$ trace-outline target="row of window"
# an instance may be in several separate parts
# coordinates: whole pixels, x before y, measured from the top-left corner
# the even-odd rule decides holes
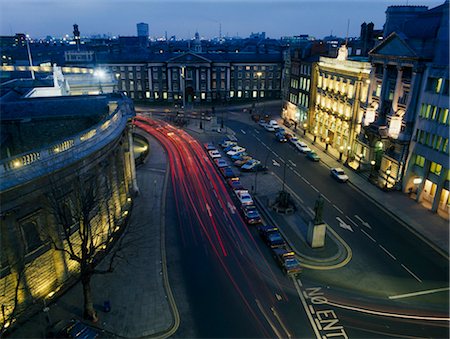
[[[331,76],[327,77],[326,75],[320,75],[318,78],[318,83],[317,87],[322,89],[327,90],[335,91],[343,95],[346,95],[349,99],[353,98],[354,92],[354,85],[352,84],[350,79],[346,79],[339,77],[335,76]]]
[[[345,115],[347,118],[351,116],[351,105],[348,104],[343,102],[334,100],[326,96],[322,95],[319,92],[316,97],[316,103],[325,109],[332,110],[340,115],[346,114]]]
[[[445,138],[439,135],[434,134],[423,130],[418,129],[417,131],[417,135],[416,139],[418,143],[425,145],[431,148],[440,152],[448,153],[448,138]]]
[[[297,76],[301,74],[308,75],[310,76],[311,74],[311,65],[302,64],[298,65],[295,63],[293,63],[292,70],[292,75],[296,75]]]
[[[291,87],[295,89],[300,89],[305,91],[309,91],[310,89],[310,78],[300,77],[299,80],[295,79],[291,79]]]
[[[307,108],[309,107],[309,98],[308,94],[300,93],[297,95],[290,93],[290,102],[296,105],[300,105]]]
[[[419,112],[419,117],[436,121],[442,124],[448,125],[449,123],[449,113],[448,115],[449,109],[447,108],[437,107],[433,105],[425,103],[422,103],[421,108]]]

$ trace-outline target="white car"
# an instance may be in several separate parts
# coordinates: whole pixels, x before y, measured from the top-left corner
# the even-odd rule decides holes
[[[331,168],[330,171],[330,175],[338,181],[341,182],[346,182],[350,179],[349,178],[345,173],[342,168]]]
[[[212,150],[208,151],[208,152],[211,158],[215,159],[216,158],[221,158],[221,155],[218,150]]]
[[[269,124],[265,124],[264,127],[267,131],[271,132],[275,132],[275,128]]]
[[[231,150],[230,149],[227,153],[228,156],[232,156],[242,152],[246,151],[246,149],[242,147],[238,146],[233,147]]]
[[[300,142],[300,141],[295,144],[295,145],[298,150],[303,153],[307,153],[312,151],[311,150],[304,142]]]
[[[239,200],[242,205],[255,205],[251,196],[248,192],[247,190],[236,190],[235,192]]]
[[[278,130],[280,128],[276,120],[270,120],[269,123],[269,125],[275,129],[276,130]]]
[[[292,137],[289,139],[289,143],[290,142],[295,146],[299,141],[297,137]]]

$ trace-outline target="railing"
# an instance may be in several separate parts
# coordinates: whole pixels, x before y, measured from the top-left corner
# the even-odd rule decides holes
[[[132,115],[130,107],[125,104],[116,108],[106,119],[95,126],[95,127],[74,136],[69,139],[50,145],[44,149],[36,150],[18,155],[4,160],[0,162],[0,191],[10,188],[23,181],[27,181],[44,174],[55,170],[89,155],[104,146],[112,140],[120,135],[128,120]]]

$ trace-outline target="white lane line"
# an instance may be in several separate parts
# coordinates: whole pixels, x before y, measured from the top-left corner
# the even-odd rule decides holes
[[[261,142],[261,139],[259,137],[255,136],[255,140],[256,139]]]
[[[354,232],[351,226],[345,223],[341,218],[337,217],[336,216],[336,220],[340,223],[339,224],[340,227],[351,231],[352,232]]]
[[[395,299],[406,298],[421,295],[430,294],[439,292],[446,291],[450,290],[450,287],[446,287],[444,288],[440,288],[436,289],[426,290],[414,292],[399,295],[391,296],[387,297],[390,299]]]
[[[276,157],[281,159],[279,155],[276,153],[272,151],[272,152]]]
[[[283,337],[279,332],[262,307],[258,299],[255,299],[256,302],[258,307],[265,318],[266,320],[269,324],[277,337],[281,339]]]
[[[344,214],[344,213],[339,207],[334,204],[333,203],[333,207],[337,210],[342,214]]]
[[[397,260],[395,256],[391,254],[388,250],[381,245],[379,243],[379,247],[390,256],[393,260]]]
[[[297,198],[300,202],[301,203],[303,204],[304,202],[304,200],[297,196]]]
[[[359,227],[358,226],[350,217],[346,216],[346,217],[355,227]]]
[[[291,164],[293,167],[297,167],[297,166],[292,160],[288,160]]]
[[[376,240],[366,232],[362,229],[361,230],[362,232],[374,242],[376,243]]]
[[[372,229],[372,228],[369,223],[360,218],[358,215],[355,215],[355,218],[359,220],[364,226],[370,229]]]
[[[260,134],[260,132],[259,131],[255,129],[255,131],[254,129],[255,133]]]
[[[262,141],[261,140],[261,144],[265,146],[266,148],[270,148]]]
[[[330,199],[329,199],[324,195],[321,196],[329,203],[331,203]]]
[[[313,328],[315,335],[317,339],[321,339],[322,338],[320,333],[311,314],[309,310],[308,304],[307,304],[304,296],[303,295],[297,282],[301,283],[299,279],[297,280],[293,278],[292,277],[293,282],[301,301],[307,315],[310,323]]]
[[[405,265],[401,264],[401,266],[417,280],[422,283],[422,280],[415,275],[412,271],[408,269]]]
[[[319,190],[312,185],[311,184],[311,188],[318,193],[319,193]]]
[[[292,336],[282,320],[278,314],[274,307],[271,307],[271,310],[274,315],[287,335],[287,338],[292,338]]]
[[[241,129],[241,131],[245,136],[246,132],[245,131]]]
[[[313,216],[315,214],[314,210],[310,207],[307,207],[307,209]]]
[[[306,179],[304,177],[300,176],[302,180],[306,183],[311,186],[310,182]]]

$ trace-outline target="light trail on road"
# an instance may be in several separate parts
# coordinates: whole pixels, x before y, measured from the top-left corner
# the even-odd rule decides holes
[[[174,192],[176,210],[179,216],[181,237],[185,246],[190,246],[189,239],[196,245],[206,241],[219,264],[255,321],[253,323],[264,337],[273,337],[272,326],[266,323],[266,315],[257,313],[259,308],[270,309],[276,300],[272,284],[282,296],[284,302],[288,302],[289,298],[281,283],[271,269],[242,218],[235,208],[230,208],[234,203],[221,177],[210,159],[206,156],[202,146],[187,133],[164,122],[138,116],[135,120],[135,125],[155,137],[167,151],[171,171],[170,175]],[[256,305],[254,300],[259,300],[260,304]],[[271,321],[278,322],[275,316]]]

